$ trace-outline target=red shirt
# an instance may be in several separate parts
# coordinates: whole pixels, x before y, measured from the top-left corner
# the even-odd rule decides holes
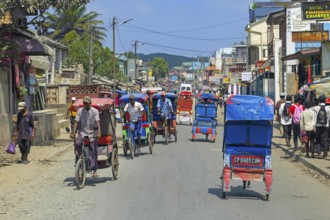
[[[306,108],[298,103],[294,103],[296,104],[292,104],[290,107],[290,114],[293,115],[296,107],[297,105],[297,107],[302,106],[302,109],[305,110],[305,109]]]

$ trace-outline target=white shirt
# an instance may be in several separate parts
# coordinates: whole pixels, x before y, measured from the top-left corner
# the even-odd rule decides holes
[[[282,103],[279,109],[279,114],[281,117],[281,124],[284,125],[290,125],[292,124],[292,120],[291,116],[289,117],[285,117],[283,114],[284,107],[286,103],[288,103],[292,104],[291,103],[290,101],[286,101],[285,103]]]
[[[308,131],[312,131],[314,127],[314,117],[315,113],[311,108],[307,108],[301,113],[300,128],[301,130]]]
[[[124,112],[128,112],[130,115],[130,121],[135,122],[139,120],[139,118],[140,120],[142,116],[141,112],[145,110],[144,109],[141,103],[140,103],[136,101],[135,102],[133,107],[131,104],[132,103],[127,103],[124,108]]]

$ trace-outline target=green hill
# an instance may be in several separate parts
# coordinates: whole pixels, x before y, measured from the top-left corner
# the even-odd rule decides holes
[[[182,66],[180,65],[184,62],[189,62],[196,61],[196,58],[185,57],[185,56],[172,55],[164,53],[154,53],[146,55],[144,54],[137,54],[137,57],[145,62],[147,62],[150,60],[151,60],[156,57],[161,57],[165,59],[169,64],[169,68],[171,69],[175,66]]]

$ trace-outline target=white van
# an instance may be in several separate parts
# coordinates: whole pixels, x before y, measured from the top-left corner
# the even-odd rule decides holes
[[[190,84],[181,84],[180,88],[180,92],[184,91],[191,92],[192,92],[192,85]]]

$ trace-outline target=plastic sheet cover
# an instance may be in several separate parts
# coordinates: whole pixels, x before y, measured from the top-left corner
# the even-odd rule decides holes
[[[258,96],[246,95],[232,95],[227,99],[226,104],[226,121],[231,120],[273,120],[274,116],[274,103],[271,99]]]

